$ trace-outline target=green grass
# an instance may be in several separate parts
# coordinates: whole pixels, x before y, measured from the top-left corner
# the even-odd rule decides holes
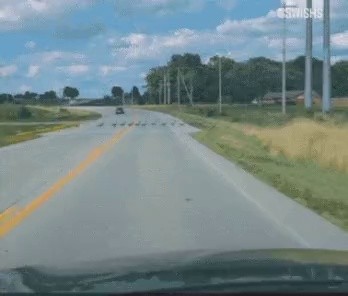
[[[193,107],[185,105],[178,106],[176,105],[156,105],[140,106],[140,108],[169,113],[173,115],[181,113],[197,115],[205,117],[224,120],[230,122],[252,124],[260,126],[275,126],[284,125],[293,120],[299,118],[307,118],[319,121],[331,121],[337,124],[345,123],[348,122],[348,107],[337,107],[332,115],[323,116],[318,106],[314,108],[313,112],[309,113],[304,110],[303,106],[287,106],[287,114],[284,116],[280,111],[282,106],[265,106],[261,107],[257,106],[239,106],[223,105],[221,116],[218,112],[218,109],[216,105],[204,104],[206,105],[196,105]]]
[[[23,107],[19,105],[7,104],[0,104],[0,122],[14,121],[33,122],[65,121],[73,121],[88,120],[97,119],[101,117],[100,113],[94,112],[74,109],[70,109],[63,107],[51,107],[29,106],[25,106],[24,109],[27,113],[21,113]]]
[[[197,115],[197,110],[187,111],[187,107],[182,107],[181,112],[177,107],[167,106],[146,106],[145,109],[169,113],[202,130],[194,135],[196,139],[221,155],[237,164],[257,177],[303,205],[310,208],[343,229],[348,230],[348,188],[347,184],[348,174],[325,167],[311,160],[300,160],[289,158],[282,154],[275,154],[256,136],[246,134],[243,129],[251,123],[255,126],[283,125],[295,118],[306,116],[305,112],[301,112],[293,108],[293,115],[284,118],[271,109],[259,111],[250,114],[243,114],[241,110],[238,112],[229,110],[231,116],[242,119],[237,122],[227,116],[223,119],[219,116]],[[344,112],[337,117],[332,116],[325,120],[341,123],[346,121]],[[274,115],[270,120],[268,111]]]
[[[41,134],[56,131],[67,128],[76,127],[79,125],[75,123],[64,124],[43,125],[37,124],[39,125],[0,125],[0,147],[9,145],[29,140],[34,139],[40,137]]]

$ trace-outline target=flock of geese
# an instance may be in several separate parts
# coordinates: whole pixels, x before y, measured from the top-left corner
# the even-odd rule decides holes
[[[138,121],[136,122],[133,121],[133,122],[128,123],[124,121],[120,123],[118,123],[117,121],[111,125],[114,127],[121,126],[127,126],[125,125],[132,126],[142,126],[144,127],[148,125],[154,126],[159,125],[163,126],[170,125],[175,126],[176,123],[178,123],[178,125],[183,126],[185,123],[175,121],[170,123],[165,122],[159,123],[161,122],[154,122],[150,123]],[[102,127],[105,125],[104,122],[100,122],[102,123],[97,124],[97,127]]]

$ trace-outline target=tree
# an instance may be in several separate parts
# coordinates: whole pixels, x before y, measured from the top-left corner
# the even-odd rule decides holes
[[[117,98],[122,98],[122,97],[124,93],[123,89],[121,88],[123,87],[117,86],[113,86],[111,90],[111,92],[112,96],[116,99]]]
[[[70,99],[74,99],[79,96],[79,90],[77,88],[66,86],[63,91],[63,93],[64,97],[68,97]]]
[[[0,95],[0,104],[2,104],[7,102],[11,102],[11,101],[13,98],[11,94],[3,93],[1,94]]]
[[[151,97],[149,91],[145,91],[141,98],[141,102],[138,104],[145,104],[150,103],[151,99]]]
[[[27,107],[23,106],[22,105],[18,111],[18,115],[17,113],[18,119],[27,119],[31,117],[32,117],[32,113],[31,112]]]
[[[39,100],[44,101],[52,101],[57,100],[57,95],[55,91],[51,90],[52,91],[47,91],[39,96]]]
[[[26,91],[23,96],[23,98],[28,100],[32,100],[36,98],[38,94],[34,92],[32,92]]]
[[[141,96],[140,92],[137,86],[133,86],[132,90],[131,91],[131,96],[133,99],[133,101],[139,104],[140,104]]]
[[[7,100],[7,94],[0,94],[0,104],[2,104],[6,102]]]
[[[332,92],[334,97],[340,97],[347,96],[348,92],[348,61],[341,61],[336,63],[333,67],[332,76],[334,77],[332,78],[333,84],[333,88]]]
[[[151,69],[145,77],[146,85],[146,102],[155,103],[163,102],[164,91],[163,84],[164,75],[167,74],[170,80],[172,101],[174,102],[177,95],[177,81],[178,69],[180,69],[180,81],[185,82],[186,86],[182,82],[180,97],[182,103],[188,103],[188,97],[187,93],[190,93],[191,81],[193,86],[193,100],[196,102],[205,102],[216,103],[219,91],[219,56],[212,56],[207,64],[202,64],[199,55],[187,53],[183,55],[177,54],[173,55],[168,63]],[[281,92],[281,78],[282,66],[281,62],[276,61],[263,57],[256,57],[242,62],[238,62],[228,57],[221,57],[222,73],[222,90],[223,102],[228,103],[234,102],[243,103],[250,103],[253,99],[262,97],[268,92]],[[301,56],[287,62],[288,75],[287,82],[287,90],[304,90],[305,57]],[[348,96],[348,61],[341,61],[332,66],[333,86],[333,96]],[[313,89],[320,94],[322,93],[322,61],[313,57]]]

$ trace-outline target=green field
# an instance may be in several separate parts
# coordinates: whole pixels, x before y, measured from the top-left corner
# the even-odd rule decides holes
[[[253,124],[259,126],[276,126],[283,125],[297,118],[306,118],[318,121],[330,121],[338,124],[348,122],[348,107],[337,107],[334,114],[330,116],[323,116],[321,111],[318,107],[314,108],[313,112],[309,113],[304,110],[303,106],[287,106],[287,114],[284,116],[281,112],[281,106],[265,106],[261,107],[257,106],[239,106],[223,105],[221,116],[218,111],[217,105],[206,104],[202,105],[196,105],[193,107],[186,105],[179,106],[175,105],[168,106],[162,105],[155,105],[141,106],[141,108],[154,110],[169,113],[173,115],[181,113],[199,115],[205,117],[224,120],[229,122],[238,123]]]
[[[0,147],[20,142],[37,138],[43,133],[60,130],[63,129],[78,126],[80,121],[96,119],[102,117],[99,113],[82,110],[65,108],[61,107],[25,106],[10,104],[0,104]],[[53,122],[57,124],[39,124],[42,123],[51,123]],[[34,123],[29,125],[25,123]],[[19,124],[17,123],[23,123],[23,125]]]
[[[96,112],[92,112],[83,110],[71,109],[63,107],[52,107],[30,106],[25,106],[10,104],[0,104],[0,122],[11,122],[15,121],[30,122],[41,122],[64,121],[72,121],[89,120],[96,119],[100,118],[100,114]]]
[[[296,123],[306,120],[310,121],[312,125],[303,125],[303,129],[309,130],[299,132],[293,131],[293,135],[308,133],[308,140],[303,145],[313,145],[311,132],[316,136],[318,132],[324,133],[321,129],[334,129],[335,132],[348,135],[348,114],[347,109],[341,109],[336,114],[325,117],[318,113],[308,114],[298,107],[294,106],[288,109],[289,113],[286,117],[279,112],[279,108],[239,107],[224,107],[225,112],[223,117],[210,110],[216,110],[216,106],[198,106],[194,107],[182,106],[146,106],[140,108],[169,113],[202,130],[193,136],[199,141],[226,158],[234,162],[260,179],[302,204],[312,209],[338,226],[348,230],[348,172],[340,169],[334,163],[327,165],[322,164],[320,160],[314,157],[305,149],[302,155],[292,157],[286,150],[276,153],[273,148],[278,142],[266,143],[260,135],[268,134],[276,140],[281,128],[296,128]],[[342,155],[338,153],[348,153],[348,142],[345,137],[339,139],[341,145],[346,145],[346,149],[333,150],[332,154],[336,153],[335,158],[347,157],[347,154]],[[248,132],[250,129],[256,131],[252,133]],[[296,137],[292,140],[296,142]]]
[[[67,128],[76,127],[79,125],[77,123],[73,123],[65,124],[67,123],[62,124],[42,125],[43,124],[33,125],[0,125],[0,147],[17,143],[33,139],[40,137],[40,135],[44,133],[56,131]]]

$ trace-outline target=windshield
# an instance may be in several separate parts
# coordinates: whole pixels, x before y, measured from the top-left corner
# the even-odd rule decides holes
[[[82,262],[93,264],[110,260],[203,250],[213,253],[258,250],[295,249],[348,251],[348,21],[348,2],[344,0],[271,0],[263,1],[221,0],[169,0],[163,1],[129,0],[0,0],[0,223],[0,270],[37,266],[69,270]]]

